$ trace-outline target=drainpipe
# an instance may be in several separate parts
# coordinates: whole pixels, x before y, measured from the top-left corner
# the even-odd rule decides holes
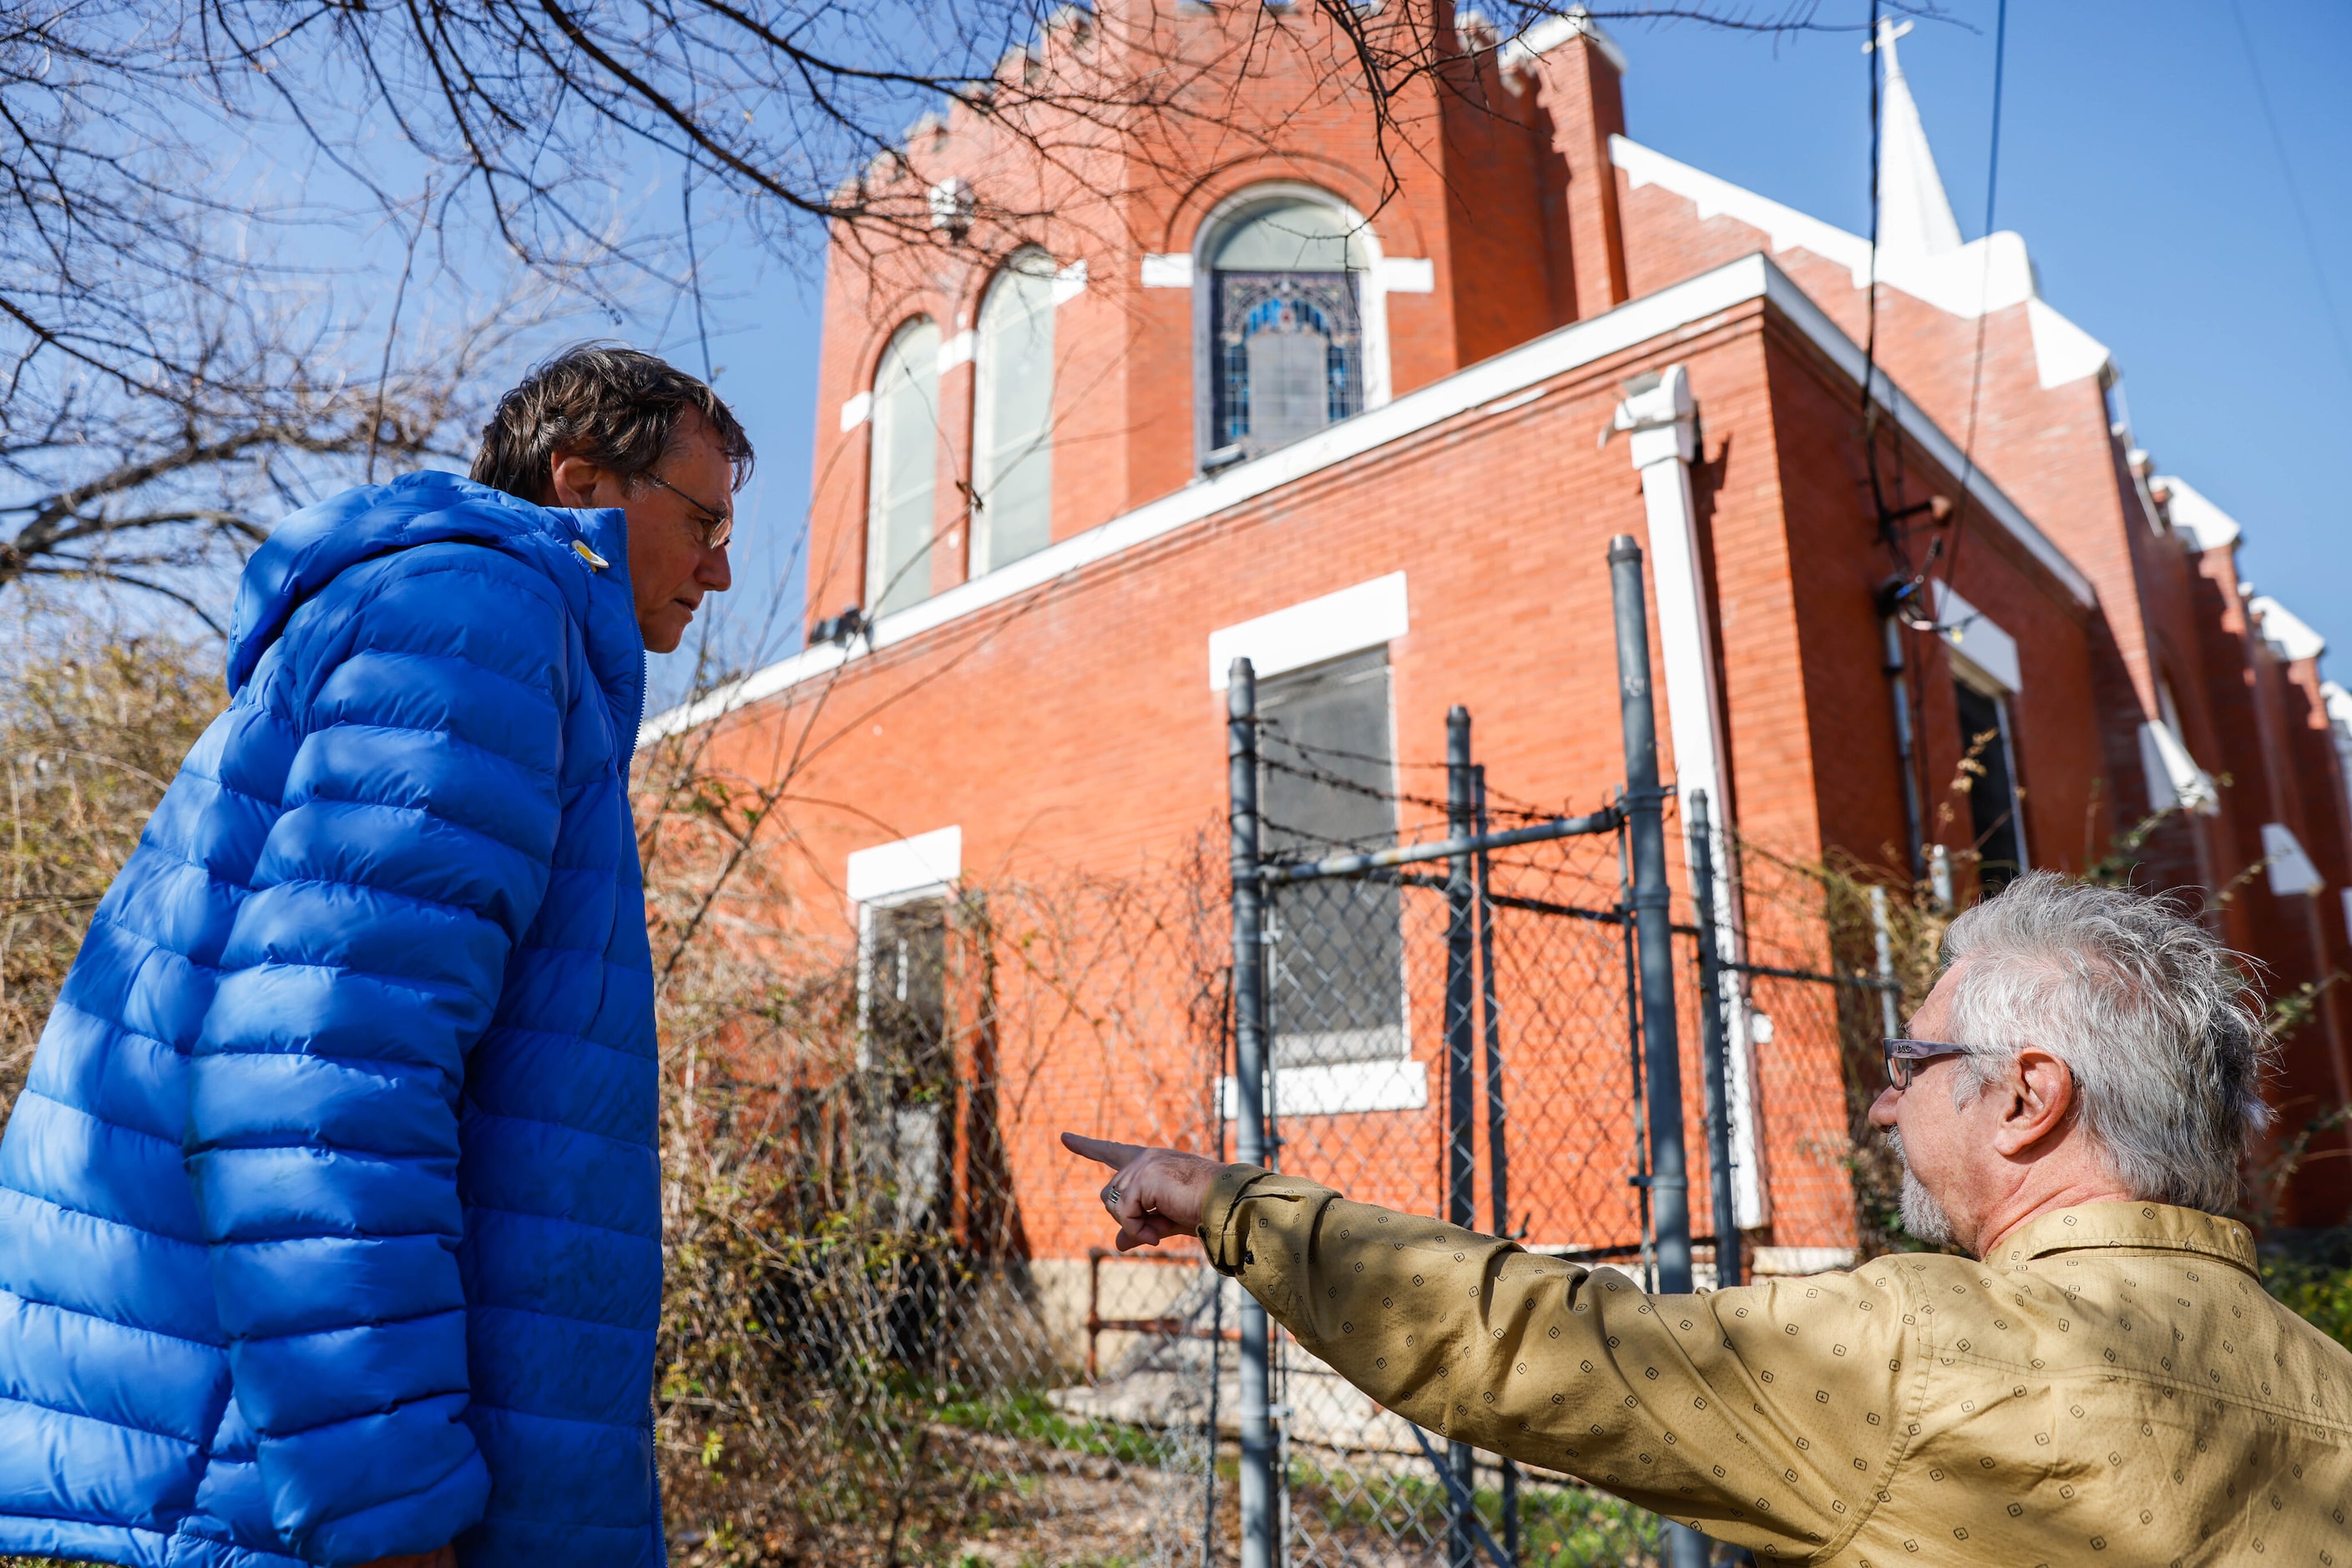
[[[1889,683],[1906,816],[1907,867],[1915,883],[1930,876],[1926,858],[1924,819],[1905,645],[1906,600],[1911,587],[1898,577],[1882,587],[1879,605],[1884,641],[1883,670]],[[1945,879],[1935,883],[1937,896],[1948,906],[1948,868]]]
[[[1685,800],[1702,788],[1717,810],[1717,862],[1722,868],[1727,889],[1717,904],[1717,950],[1731,966],[1747,961],[1734,837],[1735,800],[1724,779],[1724,729],[1712,635],[1713,618],[1703,582],[1688,465],[1696,455],[1695,407],[1685,366],[1675,365],[1629,380],[1610,429],[1630,433],[1632,462],[1642,476],[1677,794]],[[1734,1159],[1732,1187],[1740,1228],[1754,1229],[1769,1217],[1759,1163],[1754,1099],[1751,1017],[1742,980],[1725,986],[1724,1015],[1728,1046],[1727,1099]]]

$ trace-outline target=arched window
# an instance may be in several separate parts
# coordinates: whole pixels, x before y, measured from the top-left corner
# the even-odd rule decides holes
[[[939,330],[929,320],[917,320],[900,328],[882,356],[874,384],[866,603],[869,618],[908,606],[929,596],[937,435]]]
[[[972,573],[977,575],[1033,553],[1051,542],[1052,456],[1055,321],[1054,262],[1043,250],[1028,249],[1015,255],[990,289],[979,319],[974,445],[974,488],[978,503],[973,526]]]
[[[1365,407],[1364,323],[1360,284],[1369,266],[1360,231],[1342,208],[1305,195],[1285,195],[1242,209],[1214,238],[1208,249],[1212,464],[1259,456],[1300,438]]]

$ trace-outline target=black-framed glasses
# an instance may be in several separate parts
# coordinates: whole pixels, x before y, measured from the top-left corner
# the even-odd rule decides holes
[[[1883,1042],[1888,1081],[1898,1091],[1907,1089],[1920,1065],[1944,1057],[1968,1055],[1969,1048],[1956,1044],[1887,1037]]]
[[[675,485],[648,470],[641,477],[683,500],[701,515],[691,520],[703,535],[703,549],[711,550],[725,548],[731,540],[733,519],[731,511],[723,513],[701,502]]]

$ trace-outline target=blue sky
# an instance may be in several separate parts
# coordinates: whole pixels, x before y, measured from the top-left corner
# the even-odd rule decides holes
[[[2239,0],[2287,158],[2302,193],[2315,245],[2306,243],[2228,0],[2012,0],[1996,226],[2025,236],[2047,300],[2109,346],[2122,369],[2137,440],[2245,525],[2242,568],[2262,591],[2275,594],[2339,648],[2332,671],[2352,677],[2352,501],[2331,458],[2352,436],[2352,362],[2331,322],[2320,277],[2352,321],[2352,103],[2340,80],[2352,54],[2352,6],[2318,0]],[[1856,232],[1867,232],[1867,79],[1858,33],[1768,38],[1696,26],[1619,24],[1613,30],[1632,60],[1625,86],[1630,134],[1663,152]],[[799,584],[783,580],[807,503],[820,284],[738,247],[711,260],[711,360],[760,447],[760,470],[740,508],[748,528],[730,619],[764,620],[780,588],[789,595],[765,651],[797,635]],[[1995,11],[1992,0],[1948,0],[1949,22],[1921,22],[1901,52],[1965,237],[1983,230]],[[677,311],[661,346],[689,366],[700,363],[689,311]],[[670,668],[660,677],[673,690],[688,672]]]

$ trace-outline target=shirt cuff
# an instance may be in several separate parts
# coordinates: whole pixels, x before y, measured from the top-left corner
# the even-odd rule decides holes
[[[1245,1223],[1238,1212],[1244,1198],[1274,1196],[1308,1200],[1337,1195],[1332,1190],[1302,1178],[1286,1176],[1253,1165],[1235,1163],[1226,1165],[1214,1181],[1204,1204],[1199,1235],[1211,1266],[1226,1277],[1238,1277],[1247,1264],[1255,1261],[1246,1246]]]

